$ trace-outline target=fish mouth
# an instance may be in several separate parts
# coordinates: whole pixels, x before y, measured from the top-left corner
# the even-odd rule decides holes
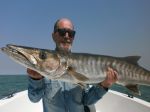
[[[22,64],[21,62],[23,62],[25,66],[26,65],[28,66],[26,67],[33,65],[34,65],[25,53],[21,50],[22,49],[17,48],[21,46],[11,45],[13,44],[10,44],[6,45],[6,47],[3,47],[1,48],[2,52],[6,53],[7,55],[8,53],[8,57],[9,56],[14,60]]]
[[[3,52],[15,54],[13,55],[17,54],[15,55],[20,55],[26,58],[24,54],[18,50],[16,49],[14,45],[9,44],[5,47],[1,48]]]
[[[6,47],[1,48],[2,51],[8,53],[10,53],[14,55],[17,54],[15,55],[19,55],[27,59],[27,58],[23,53],[18,50],[17,50],[15,45],[8,44],[7,46],[6,44]]]

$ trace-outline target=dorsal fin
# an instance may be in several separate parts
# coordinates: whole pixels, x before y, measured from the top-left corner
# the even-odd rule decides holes
[[[135,65],[138,65],[137,61],[138,63],[138,60],[142,57],[140,56],[126,56],[128,57],[124,57],[124,60]]]

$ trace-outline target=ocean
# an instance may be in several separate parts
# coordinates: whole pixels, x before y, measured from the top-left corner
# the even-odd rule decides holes
[[[0,99],[1,99],[10,95],[14,93],[22,91],[27,89],[28,87],[28,79],[27,75],[0,75]],[[139,86],[139,88],[141,92],[141,96],[134,96],[149,102],[150,102],[150,86]],[[130,94],[130,91],[128,90],[124,87],[120,85],[114,84],[110,89],[124,93],[129,94]]]

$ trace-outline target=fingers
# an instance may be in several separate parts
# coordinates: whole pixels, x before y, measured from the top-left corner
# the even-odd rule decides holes
[[[109,67],[108,66],[107,75],[108,79],[112,80],[112,82],[116,82],[118,79],[118,72],[115,70]]]
[[[27,67],[27,72],[28,74],[32,74],[32,70],[28,68]]]
[[[118,79],[118,72],[116,71],[114,71],[114,78],[116,82]]]
[[[44,76],[40,76],[42,75],[37,72],[28,68],[27,67],[27,72],[30,77],[34,79],[42,79],[43,77]]]
[[[100,83],[102,86],[108,88],[112,86],[118,79],[118,75],[117,71],[116,71],[113,69],[109,67],[108,68],[106,74],[107,74],[105,80]]]
[[[39,73],[35,71],[28,68],[27,69],[27,73],[31,75],[41,75]]]

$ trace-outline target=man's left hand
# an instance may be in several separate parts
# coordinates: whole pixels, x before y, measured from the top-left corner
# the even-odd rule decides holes
[[[109,67],[108,66],[107,75],[104,81],[103,81],[99,84],[105,88],[108,88],[112,86],[118,79],[118,75],[117,71],[116,71],[113,69]]]

